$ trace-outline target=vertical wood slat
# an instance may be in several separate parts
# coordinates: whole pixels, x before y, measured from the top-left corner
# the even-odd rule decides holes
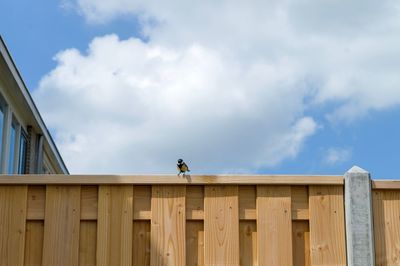
[[[186,228],[186,266],[204,266],[204,226],[203,221],[187,221]]]
[[[96,265],[96,251],[97,229],[97,222],[89,220],[82,220],[80,226],[80,233],[79,256],[79,265],[86,266]]]
[[[35,220],[36,221],[27,221],[26,227],[25,248],[25,254],[24,265],[42,265],[43,244],[44,230],[44,222]]]
[[[378,265],[400,265],[400,254],[399,250],[400,244],[400,190],[374,190],[372,195],[374,215],[374,232],[376,263]]]
[[[310,186],[309,191],[310,237],[311,259],[312,265],[346,265],[346,251],[345,232],[344,209],[343,186]]]
[[[152,213],[151,228],[151,266],[174,265],[185,265],[185,258],[186,254],[185,247],[185,224],[186,219],[185,208],[186,186],[153,185],[152,190],[151,209]]]
[[[292,225],[293,231],[293,266],[311,266],[310,255],[309,222],[303,220],[301,221],[293,221]]]
[[[258,257],[258,261],[259,265],[292,265],[292,229],[291,206],[291,186],[267,186],[259,185],[257,188],[257,231],[258,235],[257,239]]]
[[[227,186],[209,185],[211,186],[205,186],[205,214],[204,227],[205,265],[231,265],[229,266],[239,265],[239,217],[238,186],[231,185]]]
[[[45,212],[44,233],[43,256],[43,265],[47,266],[60,265],[58,266],[69,265],[78,265],[79,247],[80,204],[80,186],[62,186],[48,185],[46,191],[46,203]]]
[[[28,192],[27,213],[27,220],[44,220],[45,212],[45,206],[46,190],[46,186],[40,186],[34,185],[32,186],[28,186]]]
[[[240,266],[250,266],[257,265],[257,240],[256,221],[252,220],[250,221],[240,221],[239,225],[240,243],[239,241],[240,251]]]
[[[133,226],[133,266],[150,266],[150,221],[134,221]]]
[[[133,202],[133,185],[100,185],[99,188],[98,214],[97,235],[97,245],[96,260],[98,266],[115,265],[132,265],[132,252]]]
[[[24,259],[25,233],[27,200],[27,186],[1,186],[0,189],[0,265],[12,265],[14,266],[23,265]]]

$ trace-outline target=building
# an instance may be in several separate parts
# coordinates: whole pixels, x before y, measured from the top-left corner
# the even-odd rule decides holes
[[[0,151],[0,174],[68,174],[68,170],[29,92],[1,36],[0,37]]]

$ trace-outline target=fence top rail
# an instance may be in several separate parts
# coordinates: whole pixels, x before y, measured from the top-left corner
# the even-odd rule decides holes
[[[372,183],[372,188],[375,189],[400,189],[400,180],[373,180]]]
[[[284,184],[297,185],[343,185],[343,176],[303,175],[188,175],[185,177],[179,177],[176,175],[0,175],[0,185],[9,184],[9,185],[18,184],[94,184],[134,184],[138,185],[163,184],[178,184],[193,185],[216,184],[235,184],[252,185],[261,184],[280,185]]]

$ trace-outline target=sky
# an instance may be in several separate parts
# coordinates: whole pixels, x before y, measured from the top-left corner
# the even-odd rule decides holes
[[[176,159],[183,158],[189,165],[193,174],[343,174],[355,164],[371,172],[373,178],[399,179],[394,167],[400,162],[400,56],[400,4],[396,1],[355,0],[348,2],[329,0],[237,1],[85,0],[45,0],[39,1],[16,0],[0,2],[0,31],[71,173],[76,174],[171,174],[176,172]]]

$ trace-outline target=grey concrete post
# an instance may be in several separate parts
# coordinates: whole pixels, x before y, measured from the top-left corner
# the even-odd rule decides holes
[[[373,229],[372,196],[370,174],[362,168],[354,166],[345,174],[345,180],[344,184],[345,188],[345,208],[346,230],[347,258],[347,265],[352,266],[375,266],[375,261],[374,240]]]

